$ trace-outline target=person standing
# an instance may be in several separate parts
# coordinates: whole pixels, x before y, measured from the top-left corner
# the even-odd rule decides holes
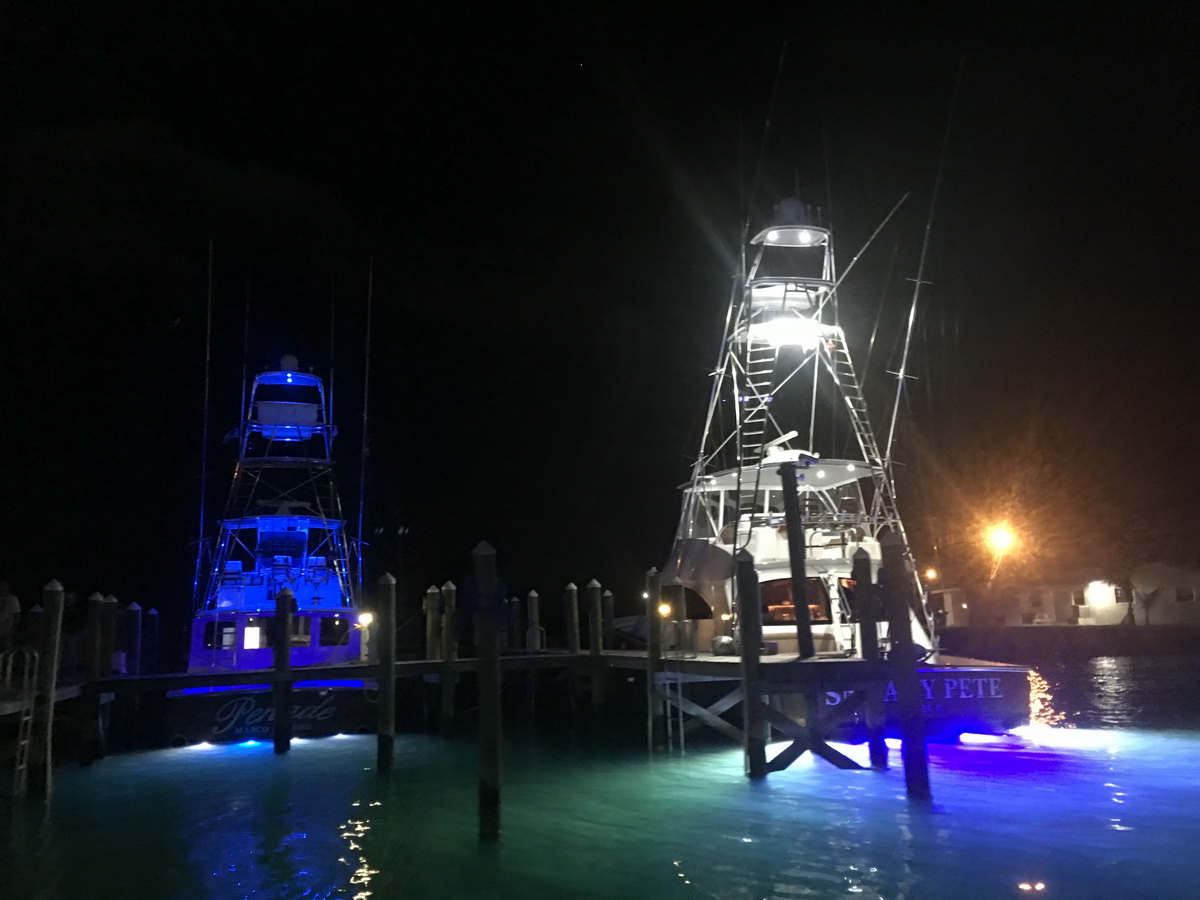
[[[19,599],[11,593],[10,584],[6,581],[0,581],[0,652],[7,652],[13,649],[21,608]]]

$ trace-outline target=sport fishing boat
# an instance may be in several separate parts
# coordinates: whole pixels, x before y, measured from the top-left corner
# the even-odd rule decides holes
[[[900,540],[910,573],[915,568],[897,505],[891,458],[895,411],[885,444],[880,446],[838,313],[838,278],[831,230],[818,225],[807,206],[793,200],[777,205],[773,224],[758,232],[743,251],[741,273],[734,285],[700,447],[690,480],[683,488],[682,513],[670,559],[663,570],[664,582],[682,583],[689,607],[703,617],[692,625],[700,645],[719,655],[737,653],[742,603],[732,571],[735,554],[743,549],[752,556],[757,574],[767,653],[796,654],[799,650],[797,621],[807,611],[817,665],[822,657],[863,657],[863,634],[855,598],[854,557],[865,552],[874,579],[882,560],[881,539]],[[1029,709],[1028,671],[1021,667],[941,657],[923,585],[913,574],[909,620],[913,641],[922,657],[919,673],[926,691],[926,714],[933,732],[1002,732],[1028,722]],[[798,561],[790,558],[787,509],[789,498],[802,526]],[[876,638],[885,655],[892,646],[887,624],[879,623]],[[843,695],[829,691],[823,703],[837,707]],[[786,497],[791,478],[795,481],[795,498]]]
[[[242,422],[230,436],[237,441],[237,463],[209,565],[197,567],[198,602],[191,622],[188,673],[251,673],[272,668],[276,603],[291,604],[289,650],[292,669],[363,662],[366,649],[363,638],[370,616],[357,608],[357,565],[352,566],[352,547],[335,480],[332,450],[336,427],[330,420],[330,401],[321,377],[300,371],[295,357],[285,356],[278,370],[257,374],[244,401]],[[187,689],[178,693],[188,699],[207,694],[208,705],[188,709],[186,739],[231,740],[270,734],[271,695],[248,674],[247,683],[231,687]],[[325,678],[296,682],[295,732],[300,736],[358,729],[363,681]]]

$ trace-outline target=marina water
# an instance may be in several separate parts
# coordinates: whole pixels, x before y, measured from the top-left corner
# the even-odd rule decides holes
[[[897,752],[890,772],[842,772],[809,757],[758,785],[744,779],[740,749],[712,741],[650,760],[634,740],[573,737],[570,728],[515,729],[506,745],[503,838],[499,847],[480,847],[475,836],[476,750],[469,736],[449,741],[426,735],[397,738],[397,769],[387,778],[375,773],[372,735],[298,741],[286,757],[275,757],[269,743],[187,748],[113,756],[88,769],[61,767],[50,804],[8,802],[0,829],[0,897],[39,900],[298,898],[895,898],[1189,898],[1200,896],[1195,859],[1200,840],[1200,781],[1193,773],[1200,751],[1200,656],[1147,658],[1103,658],[1067,666],[1041,665],[1048,701],[1041,713],[1059,723],[1010,740],[930,747],[935,805],[915,808],[906,801]]]

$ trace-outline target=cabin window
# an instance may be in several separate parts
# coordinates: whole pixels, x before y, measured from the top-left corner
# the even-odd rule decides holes
[[[1081,607],[1086,605],[1085,591],[1077,590],[1071,593],[1071,601],[1074,606]]]
[[[1176,602],[1187,602],[1195,600],[1195,593],[1193,588],[1185,586],[1176,588],[1175,595]]]
[[[1130,603],[1130,594],[1122,587],[1118,586],[1114,588],[1114,599],[1116,603]]]
[[[249,650],[260,649],[266,649],[272,647],[271,637],[274,629],[274,617],[259,616],[247,618],[243,633],[243,649]]]
[[[295,647],[306,647],[311,645],[311,617],[305,616],[300,617],[292,617],[291,624],[290,646]]]
[[[321,646],[344,646],[350,643],[350,622],[349,618],[333,617],[322,617],[320,621],[319,640]]]
[[[307,535],[303,532],[283,532],[279,533],[264,533],[258,540],[258,556],[265,558],[284,557],[297,564],[303,560],[306,552]]]
[[[763,620],[765,625],[793,624],[796,620],[795,609],[790,578],[760,583],[760,595],[763,608]],[[807,596],[810,618],[813,624],[826,624],[831,621],[829,597],[822,579],[817,578],[807,578]]]
[[[232,621],[210,621],[205,624],[204,643],[205,648],[226,650],[234,648],[236,640],[236,623]]]

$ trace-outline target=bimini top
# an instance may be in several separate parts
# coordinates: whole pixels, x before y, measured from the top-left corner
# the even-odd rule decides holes
[[[797,460],[795,451],[786,452],[769,457],[760,464],[762,470],[758,479],[758,489],[782,489],[782,483],[778,468],[784,462],[793,461],[798,463],[796,473],[799,490],[828,490],[871,477],[881,470],[862,461],[838,460],[803,457]],[[694,486],[689,484],[685,489],[704,493],[739,490],[739,469],[731,469],[700,477]]]

